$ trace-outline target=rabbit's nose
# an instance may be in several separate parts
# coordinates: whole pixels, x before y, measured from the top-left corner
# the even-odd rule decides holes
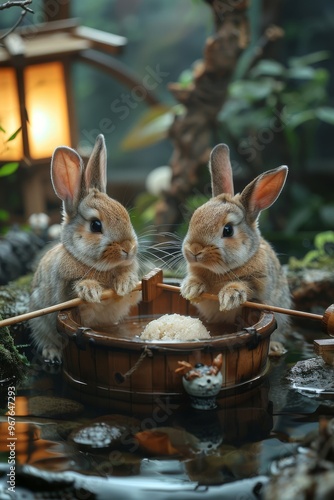
[[[132,244],[133,243],[129,240],[123,240],[121,243],[122,247],[125,251],[129,251],[130,248]]]
[[[129,240],[124,240],[121,245],[122,251],[123,254],[127,256],[128,255],[134,252],[135,248],[135,244]]]
[[[197,244],[193,244],[190,248],[189,250],[190,250],[191,257],[196,261],[200,260],[203,252],[203,248],[201,245]]]

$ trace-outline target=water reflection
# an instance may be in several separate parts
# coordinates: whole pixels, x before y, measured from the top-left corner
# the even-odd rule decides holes
[[[85,405],[68,397],[67,387],[57,373],[47,373],[39,366],[32,366],[30,379],[20,390],[16,398],[16,460],[18,465],[28,464],[48,473],[69,471],[82,473],[91,480],[99,478],[128,478],[128,488],[138,480],[158,480],[164,483],[172,480],[176,483],[208,486],[226,485],[239,480],[269,474],[271,463],[297,452],[298,446],[309,433],[317,429],[320,413],[333,413],[326,401],[311,400],[293,389],[291,384],[286,378],[286,373],[297,357],[302,358],[310,351],[300,344],[299,355],[296,347],[285,357],[271,362],[271,367],[267,377],[259,386],[252,388],[243,394],[232,395],[228,401],[219,401],[219,407],[215,410],[202,412],[191,409],[187,401],[164,413],[164,419],[155,419],[154,415],[161,417],[162,413],[149,411],[147,415],[132,415],[115,412],[106,413],[103,409]],[[0,447],[1,461],[6,463],[8,455],[8,418],[4,413],[0,418]],[[115,440],[109,439],[104,446],[97,446],[98,439],[102,440],[105,429]]]

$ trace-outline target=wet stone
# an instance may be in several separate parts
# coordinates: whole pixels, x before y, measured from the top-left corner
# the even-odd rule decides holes
[[[59,417],[71,417],[76,416],[80,414],[84,411],[84,406],[80,403],[70,399],[57,397],[36,396],[28,399],[28,414],[40,417],[56,418]]]
[[[56,425],[56,431],[58,435],[59,436],[63,439],[66,440],[69,436],[72,433],[84,424],[86,421],[84,418],[81,422],[75,421],[58,421]]]
[[[289,381],[293,389],[294,389],[304,396],[317,399],[321,396],[321,399],[328,399],[327,404],[333,406],[334,392],[333,367],[326,364],[322,358],[320,356],[310,359],[299,361],[289,370],[286,377]]]
[[[112,414],[100,416],[94,419],[94,422],[103,422],[109,425],[114,426],[124,426],[130,430],[134,434],[141,430],[141,421],[137,418],[127,415],[118,414],[114,413],[116,414]]]
[[[297,386],[306,387],[322,390],[334,391],[333,368],[325,363],[321,357],[310,358],[306,360],[298,361],[290,370],[287,375],[287,378]]]
[[[114,449],[120,447],[129,434],[129,429],[125,426],[115,424],[111,425],[104,422],[95,422],[81,427],[70,434],[69,439],[82,449],[86,451],[94,451],[108,449]]]

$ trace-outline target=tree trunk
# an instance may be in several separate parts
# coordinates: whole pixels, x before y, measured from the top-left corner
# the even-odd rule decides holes
[[[229,84],[240,54],[247,45],[249,40],[249,29],[247,15],[248,0],[205,0],[211,7],[213,14],[215,26],[215,34],[208,38],[205,45],[203,60],[195,67],[192,84],[185,88],[177,83],[170,84],[169,89],[176,99],[185,106],[184,115],[176,116],[169,131],[169,135],[174,145],[174,151],[171,159],[172,177],[170,189],[163,194],[157,208],[156,217],[156,223],[166,231],[173,231],[174,227],[182,220],[182,205],[198,182],[199,169],[208,161],[213,144],[212,136],[216,128],[217,116],[225,100]]]

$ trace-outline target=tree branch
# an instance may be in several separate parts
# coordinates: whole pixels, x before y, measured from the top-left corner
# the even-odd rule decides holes
[[[32,0],[20,0],[12,1],[10,0],[0,5],[0,10],[9,9],[7,8],[15,7],[19,7],[28,12],[33,13],[34,13],[34,11],[28,7],[26,7],[32,3]]]
[[[32,0],[24,0],[10,1],[10,0],[0,5],[0,11],[3,10],[8,9],[12,7],[20,7],[22,10],[19,18],[15,23],[5,34],[0,37],[0,42],[4,40],[8,35],[15,31],[15,30],[21,23],[23,19],[28,12],[30,13],[34,13],[34,11],[27,6],[32,3]]]

